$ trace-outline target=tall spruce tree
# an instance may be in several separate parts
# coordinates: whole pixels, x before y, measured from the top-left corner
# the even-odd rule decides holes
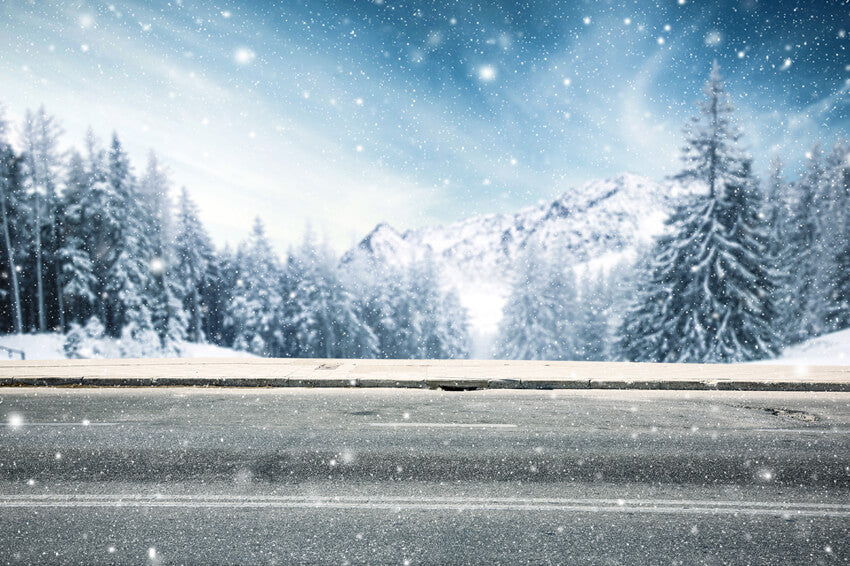
[[[96,316],[108,334],[114,336],[118,336],[118,329],[106,327],[109,323],[110,299],[108,292],[109,272],[119,252],[120,232],[123,213],[122,202],[107,179],[107,167],[106,154],[91,129],[86,133],[83,171],[80,177],[80,187],[75,192],[74,200],[66,204],[70,214],[75,214],[74,222],[80,229],[75,233],[82,241],[82,248],[91,263],[92,289],[95,304],[93,312],[84,312],[84,320],[91,316]]]
[[[279,356],[281,351],[283,339],[281,318],[283,299],[280,293],[281,271],[278,259],[268,240],[262,221],[257,217],[250,238],[240,246],[235,262],[238,270],[238,277],[228,309],[227,325],[233,332],[233,348],[264,356]]]
[[[132,173],[129,159],[118,137],[114,133],[107,158],[107,169],[106,180],[109,192],[107,204],[110,226],[114,239],[114,260],[109,267],[106,275],[105,288],[107,307],[107,321],[105,325],[110,333],[117,336],[121,334],[123,326],[133,324],[134,329],[145,332],[153,323],[142,319],[151,316],[148,293],[151,283],[151,269],[152,251],[145,223],[150,218],[141,207],[135,178]]]
[[[61,291],[65,299],[70,323],[74,323],[79,327],[94,313],[94,306],[97,301],[97,279],[94,272],[94,267],[87,246],[88,229],[86,210],[90,187],[90,178],[83,157],[77,152],[73,150],[68,163],[68,172],[62,197],[62,246],[59,251],[59,260],[61,264]]]
[[[774,325],[784,344],[788,342],[790,328],[787,318],[793,309],[796,299],[793,288],[793,280],[791,276],[792,265],[794,261],[794,250],[789,244],[788,234],[793,231],[792,212],[792,197],[789,184],[785,178],[783,171],[783,161],[776,155],[771,161],[768,180],[764,191],[763,220],[766,227],[766,253],[773,272],[774,292],[774,305],[777,311],[777,317]]]
[[[827,232],[828,244],[827,249],[834,253],[827,278],[827,297],[826,320],[829,330],[839,330],[850,327],[850,147],[837,142],[827,160],[826,182],[830,205],[829,217],[830,223]]]
[[[176,273],[176,258],[170,243],[172,227],[169,193],[169,181],[164,169],[159,163],[155,154],[151,151],[145,173],[139,181],[137,194],[139,211],[144,215],[146,225],[144,242],[149,268],[148,287],[144,290],[151,313],[153,327],[159,338],[161,347],[166,354],[178,354],[179,345],[185,338],[187,319],[180,297],[182,292],[178,289]]]
[[[802,177],[792,186],[791,227],[788,233],[790,261],[788,265],[789,274],[787,294],[792,298],[783,314],[783,323],[789,342],[797,343],[822,334],[826,327],[826,296],[824,286],[824,262],[827,252],[825,248],[824,227],[825,202],[821,194],[824,180],[823,157],[820,145],[816,144],[809,150]]]
[[[189,318],[188,337],[191,342],[202,342],[206,339],[204,329],[208,310],[203,300],[205,293],[210,286],[215,284],[215,277],[212,271],[214,266],[214,252],[210,237],[201,223],[197,206],[191,199],[187,191],[184,187],[179,196],[175,226],[174,239],[175,273],[183,307]]]
[[[641,278],[642,286],[621,327],[620,348],[625,358],[636,361],[671,362],[727,362],[759,359],[773,356],[781,345],[772,325],[775,315],[773,287],[765,243],[765,229],[760,218],[761,202],[748,160],[736,146],[740,135],[732,122],[733,107],[729,102],[715,63],[705,91],[708,100],[701,104],[702,120],[695,123],[684,154],[686,168],[682,176],[704,182],[708,189],[706,194],[692,196],[680,204],[667,222],[668,230],[655,244],[648,272]]]

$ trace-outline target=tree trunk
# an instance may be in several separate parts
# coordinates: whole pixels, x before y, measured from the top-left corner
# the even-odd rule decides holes
[[[46,332],[46,317],[44,300],[43,277],[42,269],[43,259],[41,235],[41,201],[37,192],[38,188],[36,187],[35,203],[36,213],[36,218],[34,230],[35,235],[36,267],[37,289],[38,326],[39,332]]]
[[[192,309],[192,341],[198,343],[202,341],[202,334],[200,310],[200,299],[197,287],[193,282]]]
[[[59,331],[64,333],[66,329],[65,310],[65,303],[63,293],[63,281],[61,263],[59,256],[60,243],[56,223],[57,216],[55,206],[51,206],[50,217],[52,248],[51,257],[54,269],[54,273],[56,282],[58,317]]]

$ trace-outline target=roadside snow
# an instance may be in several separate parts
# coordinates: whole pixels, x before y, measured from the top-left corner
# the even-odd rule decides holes
[[[252,358],[257,356],[247,352],[235,350],[211,344],[184,343],[181,347],[182,353],[181,357],[186,358],[230,358],[234,357],[241,358]]]
[[[758,362],[764,364],[799,365],[850,365],[850,328],[824,335],[790,347],[785,350],[782,355],[775,359]]]
[[[64,335],[57,333],[47,333],[43,334],[22,334],[4,335],[0,336],[0,346],[24,351],[27,360],[61,359],[65,357],[63,351]],[[10,354],[0,348],[0,359],[19,359],[19,356]]]
[[[0,336],[0,346],[24,351],[27,360],[42,360],[65,359],[63,348],[65,337],[57,333],[6,335]],[[210,344],[183,343],[181,346],[182,358],[215,358],[256,357],[249,353],[225,348]],[[20,359],[15,355],[11,355],[0,349],[0,359]],[[109,348],[110,351],[117,351],[117,348]]]
[[[788,348],[781,356],[775,359],[757,362],[762,364],[803,365],[850,365],[850,328],[841,331],[825,335]],[[56,333],[7,335],[0,336],[0,346],[22,350],[26,353],[26,360],[37,360],[63,359],[64,336]],[[209,344],[184,343],[181,347],[183,358],[241,358],[256,357],[251,354]],[[13,359],[19,358],[0,350],[0,360],[8,358]],[[492,340],[492,335],[479,336],[481,341]]]

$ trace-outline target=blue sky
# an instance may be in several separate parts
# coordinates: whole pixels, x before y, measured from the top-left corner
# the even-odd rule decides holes
[[[307,223],[341,250],[382,220],[402,229],[455,220],[474,214],[507,211],[551,197],[586,180],[629,171],[657,178],[676,172],[682,124],[691,113],[714,58],[720,62],[758,168],[763,169],[773,154],[785,156],[791,172],[816,138],[828,144],[849,131],[850,5],[847,1],[799,2],[666,0],[615,2],[468,2],[379,0],[256,2],[152,1],[148,2],[34,1],[8,0],[0,6],[0,100],[13,120],[42,103],[62,120],[66,143],[79,145],[89,124],[105,140],[116,129],[141,169],[147,152],[154,148],[169,168],[174,184],[188,186],[217,242],[241,240],[259,213],[280,249],[298,240]]]

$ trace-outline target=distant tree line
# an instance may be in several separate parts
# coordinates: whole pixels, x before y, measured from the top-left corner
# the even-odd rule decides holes
[[[65,351],[71,357],[99,355],[99,340],[105,337],[119,339],[121,356],[179,355],[183,342],[209,342],[266,356],[321,357],[466,358],[469,340],[465,313],[454,294],[442,290],[434,263],[426,260],[395,270],[347,269],[310,235],[282,261],[271,245],[258,218],[248,239],[235,250],[216,250],[187,191],[183,188],[176,203],[169,201],[170,183],[153,152],[140,176],[136,175],[117,134],[105,149],[89,131],[83,150],[60,151],[61,130],[56,119],[42,109],[27,113],[19,132],[20,148],[11,146],[9,124],[0,116],[0,333],[67,332]]]
[[[752,171],[752,158],[741,149],[741,134],[733,119],[733,111],[716,64],[707,83],[699,114],[687,128],[683,154],[684,170],[676,177],[687,182],[698,181],[705,191],[683,195],[667,221],[665,231],[634,266],[621,266],[610,272],[579,278],[569,258],[528,252],[518,263],[516,283],[504,311],[497,347],[497,356],[518,359],[624,360],[662,362],[726,362],[756,360],[775,356],[783,347],[850,326],[850,147],[839,141],[825,157],[818,143],[807,154],[803,175],[795,182],[786,181],[779,158],[772,160],[770,177],[762,184]]]

